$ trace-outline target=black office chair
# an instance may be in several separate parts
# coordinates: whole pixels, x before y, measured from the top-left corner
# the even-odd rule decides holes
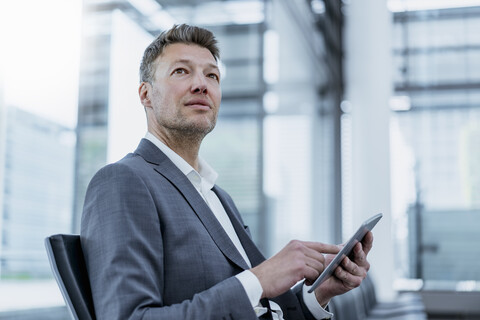
[[[358,289],[354,289],[342,295],[336,296],[332,298],[329,304],[330,311],[334,314],[333,320],[364,320],[367,316],[361,312],[362,310],[358,296]]]
[[[66,303],[68,309],[71,313],[73,319],[80,320],[95,320],[95,315],[90,285],[83,254],[80,241],[80,235],[57,234],[46,238],[45,243],[46,248],[51,267],[55,278]]]
[[[334,315],[333,320],[426,320],[427,318],[422,302],[414,299],[410,300],[400,301],[396,300],[395,302],[385,303],[376,301],[374,284],[368,276],[362,283],[360,287],[352,290],[342,295],[336,296],[332,298],[329,304],[329,308]]]
[[[362,294],[364,308],[366,313],[370,319],[398,319],[396,318],[405,319],[426,319],[425,307],[419,295],[406,295],[398,297],[395,301],[389,302],[378,302],[376,298],[375,286],[370,276],[367,276],[363,281],[360,287],[360,291]]]

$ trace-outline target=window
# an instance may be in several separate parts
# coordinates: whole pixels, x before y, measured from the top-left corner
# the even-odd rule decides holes
[[[480,44],[476,27],[480,20],[480,7],[471,7],[404,12],[394,13],[395,43],[394,48],[395,62],[395,94],[409,98],[409,110],[396,111],[393,115],[392,128],[392,162],[394,215],[396,227],[396,244],[401,254],[397,256],[398,276],[431,280],[480,280],[480,261],[477,257],[480,252],[480,238],[478,231],[480,224],[480,153],[480,106],[477,92],[480,87],[477,58],[480,54]]]

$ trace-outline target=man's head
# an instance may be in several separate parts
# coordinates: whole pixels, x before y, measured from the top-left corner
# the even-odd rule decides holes
[[[163,33],[146,49],[140,70],[141,74],[141,81],[139,89],[140,100],[145,108],[147,118],[148,130],[168,145],[168,141],[175,140],[180,143],[190,142],[198,146],[202,140],[215,126],[221,99],[220,74],[217,62],[219,54],[215,38],[211,32],[201,28],[184,25],[174,27],[170,30]]]
[[[140,82],[147,82],[152,83],[155,72],[155,63],[157,59],[163,52],[167,46],[176,43],[193,44],[208,49],[217,62],[220,57],[219,49],[217,46],[217,41],[213,33],[206,29],[194,26],[183,24],[173,26],[171,29],[163,32],[147,47],[144,53],[140,67]]]

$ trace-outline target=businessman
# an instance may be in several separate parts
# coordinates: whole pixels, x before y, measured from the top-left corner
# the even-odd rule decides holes
[[[352,259],[345,258],[334,274],[311,294],[307,293],[307,286],[313,282],[339,249],[337,245],[293,240],[272,258],[265,259],[253,242],[231,197],[215,183],[218,174],[198,155],[202,140],[215,126],[221,99],[221,76],[218,66],[219,52],[214,35],[206,29],[181,24],[161,34],[146,48],[140,67],[139,98],[146,112],[148,132],[135,151],[116,163],[105,166],[93,178],[87,190],[81,228],[81,240],[88,269],[97,319],[322,319],[331,317],[327,305],[331,298],[359,286],[370,267],[366,257],[372,246],[373,238],[371,232],[355,247]]]

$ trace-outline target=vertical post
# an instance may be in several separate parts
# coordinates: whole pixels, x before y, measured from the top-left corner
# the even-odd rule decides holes
[[[331,104],[330,108],[331,112],[332,137],[333,141],[331,150],[333,163],[332,168],[333,172],[332,177],[332,217],[331,222],[332,234],[334,243],[342,243],[342,233],[343,219],[342,214],[343,210],[342,197],[342,165],[341,142],[341,123],[342,111],[340,106],[344,95],[343,53],[344,49],[343,38],[343,24],[342,1],[332,0],[325,0],[325,10],[323,32],[323,36],[325,44],[325,58],[330,71],[328,87],[324,89],[322,93],[323,99],[328,97]]]
[[[266,22],[263,22],[257,30],[259,34],[258,38],[259,44],[259,61],[258,65],[259,71],[259,78],[258,80],[261,85],[261,90],[259,91],[258,102],[259,109],[257,114],[258,132],[258,138],[257,142],[258,150],[258,172],[260,173],[259,180],[260,187],[258,189],[259,195],[259,204],[258,225],[261,226],[259,234],[258,245],[263,253],[268,256],[272,253],[270,251],[271,249],[269,243],[270,239],[269,216],[269,212],[267,203],[268,199],[264,191],[264,145],[263,147],[264,139],[264,127],[265,113],[263,103],[263,97],[266,91],[266,85],[264,77],[264,69],[263,67],[265,54],[264,49],[264,36],[267,29]],[[264,16],[267,16],[267,10],[268,0],[264,0]]]
[[[390,174],[389,125],[390,117],[389,102],[392,92],[392,56],[391,52],[392,14],[388,11],[385,0],[374,0],[370,1],[351,1],[347,7],[345,47],[346,57],[346,96],[351,104],[352,137],[352,192],[353,224],[354,228],[369,216],[379,212],[385,213],[383,219],[374,230],[375,240],[373,249],[369,257],[373,277],[382,279],[377,281],[379,297],[383,299],[390,299],[394,297],[393,285],[394,271],[394,251],[391,227]]]
[[[6,133],[6,125],[7,109],[3,97],[3,78],[2,61],[0,61],[0,278],[2,274],[3,249],[3,226],[4,206],[3,204],[4,194],[5,164],[5,155]]]
[[[107,7],[103,8],[94,1],[84,1],[84,16],[82,40],[82,51],[80,63],[80,78],[77,132],[77,140],[75,162],[75,177],[72,225],[72,232],[77,234],[80,230],[80,224],[85,194],[88,183],[96,171],[106,163],[107,155],[108,125],[110,47],[112,15],[113,8]]]

